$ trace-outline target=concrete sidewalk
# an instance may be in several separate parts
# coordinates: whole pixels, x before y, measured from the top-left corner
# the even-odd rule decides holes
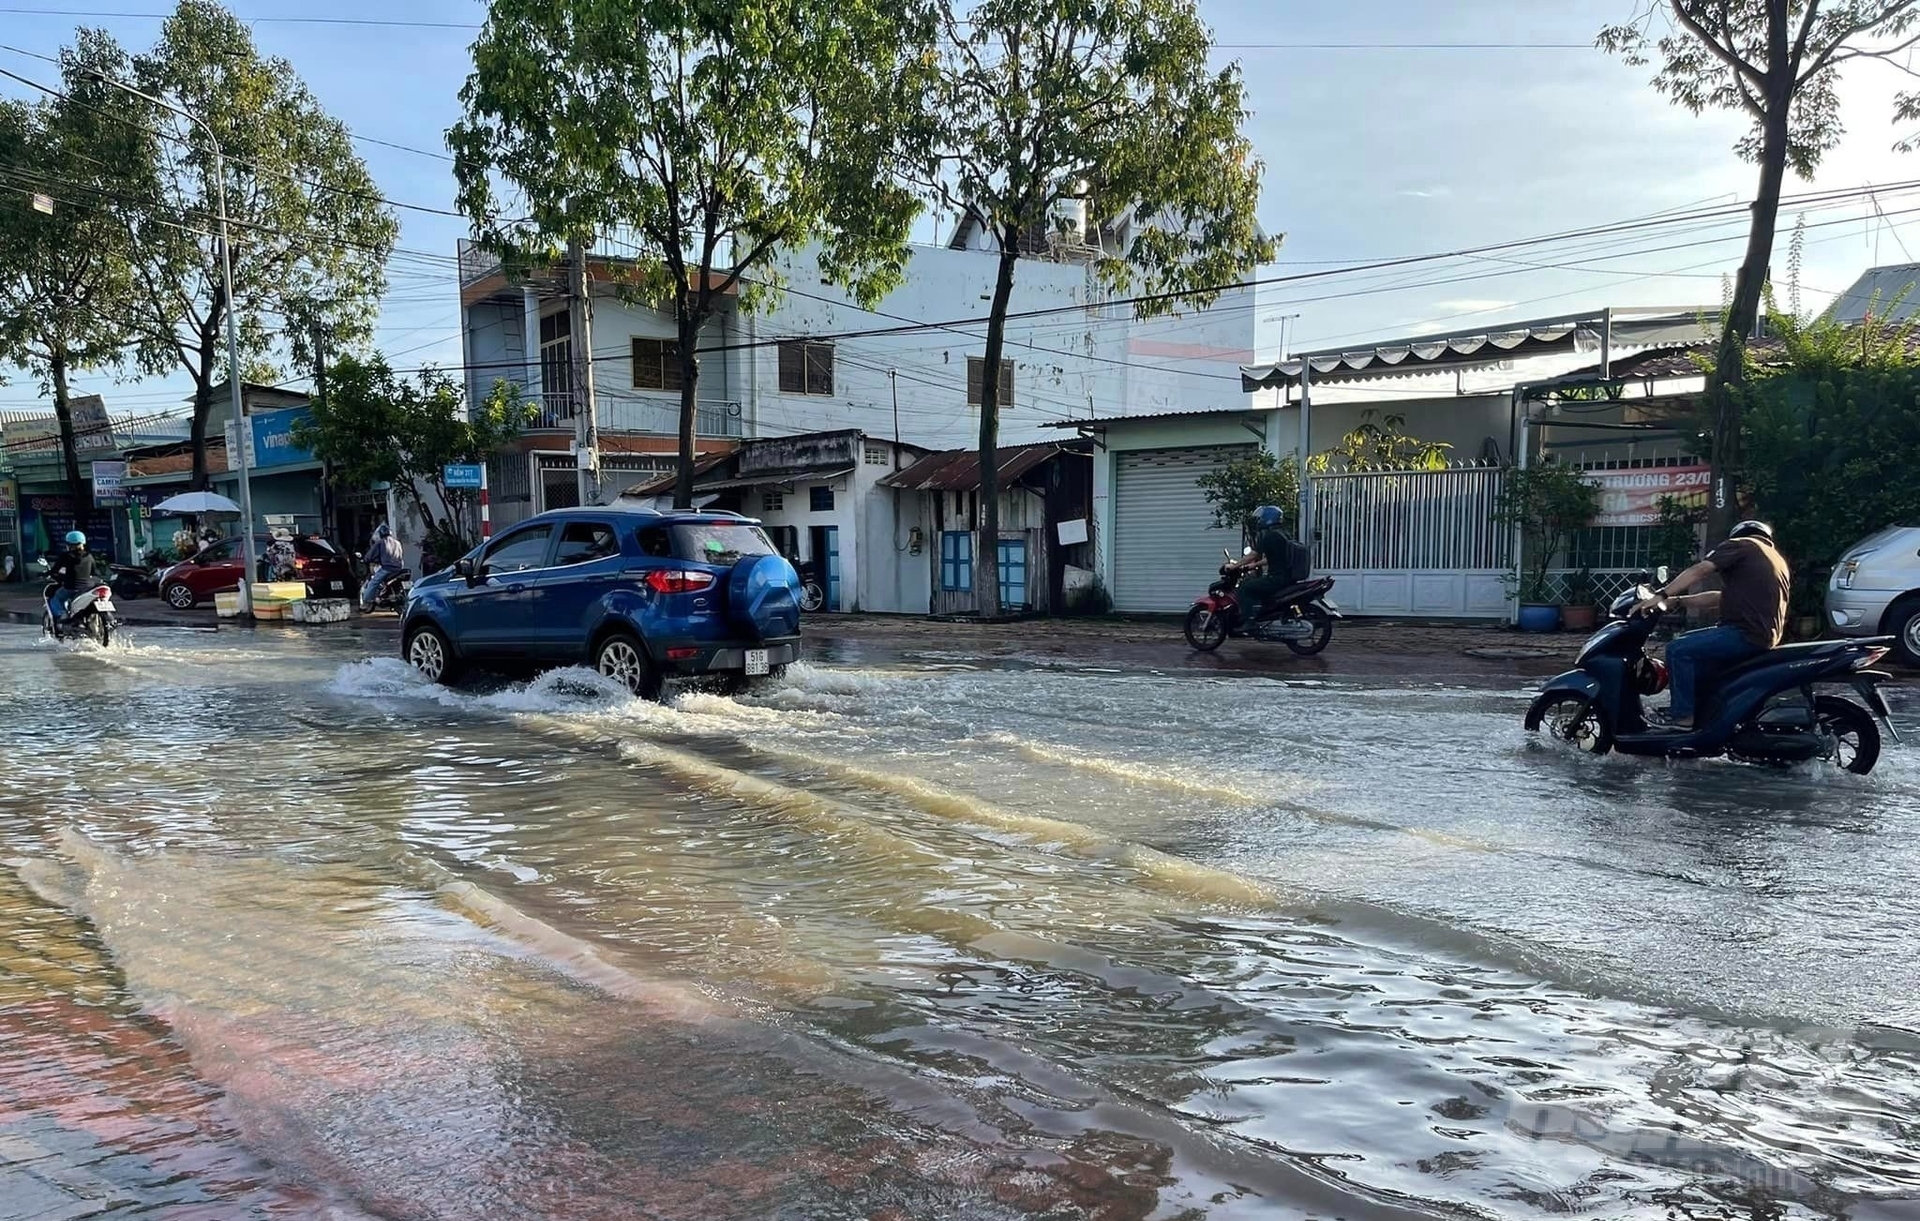
[[[175,627],[205,630],[254,630],[252,621],[219,618],[211,601],[186,611],[177,610],[158,598],[144,598],[135,600],[115,599],[119,621],[126,626]],[[44,609],[38,585],[0,584],[0,617],[15,622],[40,623]],[[322,625],[287,625],[308,630],[319,627],[334,629],[361,627],[396,629],[396,617],[389,611],[364,617],[356,612],[346,623]]]

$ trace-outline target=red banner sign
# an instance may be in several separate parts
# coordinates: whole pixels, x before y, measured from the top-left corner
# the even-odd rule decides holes
[[[1645,526],[1657,523],[1660,516],[1660,500],[1669,497],[1687,507],[1704,508],[1710,484],[1710,467],[1703,465],[1692,465],[1592,471],[1585,472],[1587,479],[1599,486],[1600,510],[1591,523],[1595,526]]]

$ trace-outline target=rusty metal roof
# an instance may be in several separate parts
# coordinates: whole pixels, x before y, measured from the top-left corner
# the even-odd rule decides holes
[[[980,467],[977,450],[951,450],[930,454],[904,469],[881,480],[881,485],[915,491],[971,491],[981,486]],[[1074,452],[1054,443],[1038,443],[1024,446],[1000,448],[997,452],[998,480],[1001,486],[1007,486],[1059,454]]]

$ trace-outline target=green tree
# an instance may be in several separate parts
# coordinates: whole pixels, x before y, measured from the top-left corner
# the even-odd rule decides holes
[[[249,377],[271,374],[284,358],[305,369],[314,337],[336,351],[367,340],[386,284],[385,265],[399,231],[342,123],[326,113],[285,59],[261,56],[247,27],[211,0],[181,0],[152,49],[135,60],[132,84],[195,115],[207,128],[157,106],[123,95],[118,108],[162,132],[155,191],[145,197],[137,222],[142,365],[151,373],[183,371],[193,380],[193,485],[207,486],[206,436],[215,385],[226,377],[225,326],[232,308]],[[214,222],[217,211],[214,140],[224,157],[226,202],[232,249],[234,302],[225,299]]]
[[[106,33],[84,30],[61,58],[62,94],[35,105],[0,101],[0,364],[26,368],[52,399],[69,488],[78,504],[86,497],[71,410],[70,373],[123,366],[131,332],[127,322],[134,296],[133,241],[121,198],[127,190],[147,191],[157,140],[125,115],[126,109],[98,77],[124,74],[127,57]]]
[[[1199,477],[1197,482],[1212,510],[1213,525],[1217,528],[1244,530],[1252,511],[1261,505],[1272,504],[1282,509],[1286,516],[1286,527],[1291,530],[1297,518],[1299,495],[1298,466],[1293,456],[1279,457],[1269,451],[1261,450],[1248,456],[1235,459]]]
[[[1739,156],[1759,164],[1759,178],[1746,249],[1736,278],[1707,389],[1714,420],[1711,456],[1714,467],[1713,493],[1709,499],[1709,539],[1722,539],[1738,508],[1733,490],[1742,468],[1739,387],[1746,382],[1745,343],[1759,319],[1773,251],[1783,179],[1788,168],[1809,179],[1824,154],[1837,145],[1842,134],[1837,86],[1843,65],[1862,58],[1892,62],[1919,44],[1920,0],[1652,0],[1631,22],[1602,29],[1597,44],[1639,66],[1658,56],[1654,88],[1696,114],[1712,109],[1744,113],[1753,124],[1735,146]],[[1897,95],[1896,118],[1920,118],[1920,91]]]
[[[296,425],[293,440],[330,465],[335,478],[350,487],[389,483],[412,501],[439,555],[456,555],[467,549],[464,524],[474,493],[446,487],[443,470],[447,464],[482,462],[525,429],[535,412],[508,382],[498,382],[487,399],[468,408],[460,385],[434,369],[414,379],[397,377],[383,357],[343,357],[329,368],[327,394],[312,403],[312,419]]]
[[[1507,471],[1496,507],[1496,521],[1520,531],[1522,553],[1512,574],[1520,601],[1540,604],[1549,598],[1546,576],[1554,559],[1563,551],[1574,532],[1588,526],[1600,508],[1599,489],[1574,468],[1556,463]]]
[[[1276,250],[1255,219],[1262,167],[1241,129],[1246,112],[1240,66],[1210,67],[1213,40],[1193,0],[936,0],[941,26],[940,73],[925,102],[933,127],[929,182],[942,204],[977,216],[997,246],[999,261],[987,323],[980,393],[981,537],[991,555],[999,525],[997,457],[1002,363],[1010,298],[1021,252],[1047,239],[1059,204],[1084,204],[1088,230],[1120,237],[1119,218],[1130,221],[1117,251],[1094,263],[1101,284],[1117,293],[1140,292],[1140,316],[1203,306]],[[982,563],[975,568],[975,604],[982,615],[998,613],[996,566]]]
[[[1423,441],[1405,432],[1406,416],[1394,412],[1377,417],[1374,410],[1363,411],[1361,423],[1345,434],[1335,446],[1308,459],[1309,470],[1316,472],[1381,472],[1445,470],[1451,443]]]
[[[492,0],[461,97],[466,115],[450,132],[460,208],[472,219],[477,240],[521,273],[552,263],[563,247],[617,231],[631,236],[634,257],[610,269],[623,296],[673,313],[679,369],[679,459],[675,504],[691,505],[701,332],[730,293],[749,311],[777,289],[776,251],[819,242],[821,271],[869,306],[900,282],[918,199],[893,178],[908,130],[901,123],[925,87],[926,20],[905,0]]]

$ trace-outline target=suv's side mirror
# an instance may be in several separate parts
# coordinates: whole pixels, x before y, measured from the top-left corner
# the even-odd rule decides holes
[[[477,582],[483,573],[483,569],[470,558],[461,558],[455,562],[453,566],[456,574],[466,580],[470,585]]]

